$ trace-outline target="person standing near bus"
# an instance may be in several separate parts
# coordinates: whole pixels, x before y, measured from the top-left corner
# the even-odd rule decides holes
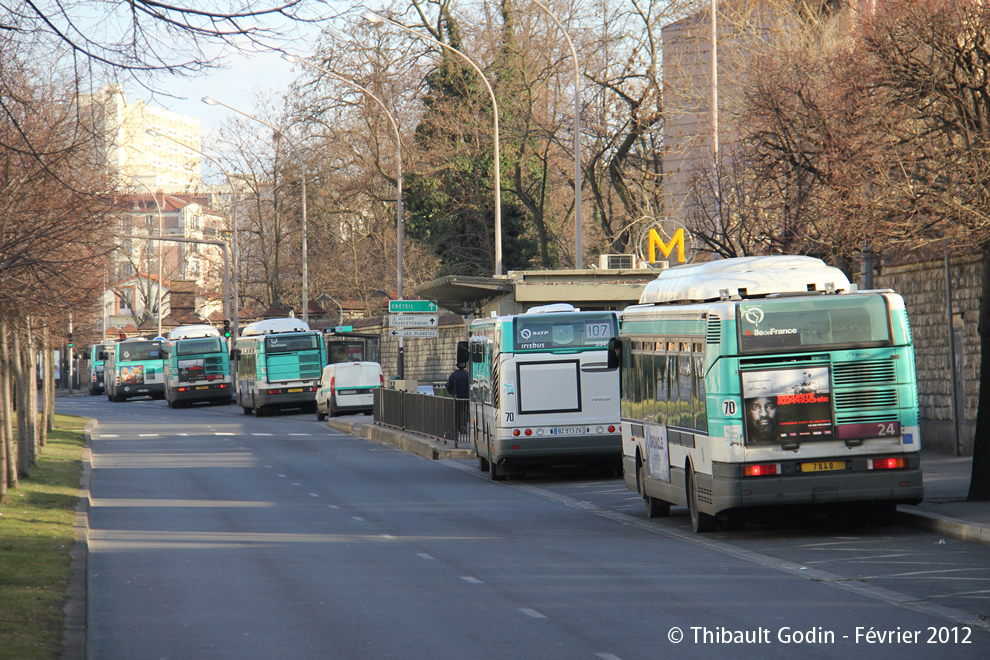
[[[446,384],[446,391],[457,399],[469,399],[469,376],[466,370],[466,363],[457,363],[457,369],[451,373]]]

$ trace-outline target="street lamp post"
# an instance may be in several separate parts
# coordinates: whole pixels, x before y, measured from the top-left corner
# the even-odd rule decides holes
[[[158,275],[159,279],[157,287],[157,336],[162,337],[162,312],[163,298],[162,294],[163,278],[163,246],[159,246],[158,253]],[[163,236],[163,216],[162,207],[157,198],[157,194],[152,191],[146,184],[138,179],[133,178],[132,181],[138,183],[147,190],[152,197],[158,212],[158,232],[159,236]]]
[[[268,127],[284,138],[296,154],[299,161],[301,184],[301,256],[302,278],[301,291],[302,317],[304,322],[308,324],[308,256],[307,233],[307,201],[305,163],[302,152],[295,143],[284,131],[265,121],[244,111],[207,96],[200,99],[207,105],[219,105]]]
[[[237,216],[237,193],[230,175],[220,164],[217,160],[199,150],[184,144],[169,136],[149,128],[146,133],[151,136],[164,138],[187,148],[212,162],[225,176],[231,189],[232,199],[231,226],[232,239],[231,252],[232,288],[231,295],[234,301],[225,300],[225,317],[232,319],[233,337],[238,337],[239,314],[238,269],[238,239]],[[161,324],[159,315],[159,336],[161,336]],[[159,238],[164,238],[160,228]],[[233,310],[233,316],[230,315],[231,306]]]
[[[575,202],[575,264],[577,269],[583,269],[582,181],[583,183],[580,149],[580,117],[581,111],[580,76],[577,55],[571,38],[561,23],[540,0],[531,0],[546,13],[557,26],[564,36],[569,46],[572,56],[574,67],[574,119],[573,134],[575,166],[574,170]]]
[[[402,210],[402,170],[401,137],[397,123],[394,117],[382,100],[368,89],[349,79],[315,64],[301,57],[285,54],[283,58],[290,62],[304,64],[360,90],[376,102],[388,118],[395,134],[396,150],[396,165],[397,171],[396,178],[397,196],[396,200],[397,254],[397,295],[399,300],[403,300],[403,263],[404,257],[403,244],[404,230]],[[404,338],[398,338],[397,373],[400,379],[404,377]]]
[[[493,105],[494,127],[494,166],[495,188],[495,276],[503,275],[501,216],[501,190],[500,167],[499,128],[499,114],[497,102],[494,92],[487,78],[475,61],[456,48],[411,29],[395,21],[372,12],[364,13],[365,20],[377,25],[386,22],[418,38],[435,44],[460,56],[476,71],[481,78],[490,96]]]

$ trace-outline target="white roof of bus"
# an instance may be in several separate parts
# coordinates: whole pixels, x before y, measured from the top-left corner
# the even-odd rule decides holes
[[[219,331],[211,325],[205,324],[182,326],[176,328],[169,333],[169,340],[190,338],[209,337],[219,337]]]
[[[790,293],[826,290],[826,285],[833,285],[836,291],[850,289],[849,279],[839,269],[827,265],[821,260],[813,257],[779,255],[732,258],[675,267],[664,271],[653,281],[647,284],[640,298],[640,304],[719,300],[725,290],[730,297],[750,297],[781,293]]]
[[[279,319],[269,319],[256,322],[245,327],[241,332],[241,336],[247,336],[271,334],[290,332],[296,332],[309,331],[310,329],[307,323],[295,318],[283,318]]]

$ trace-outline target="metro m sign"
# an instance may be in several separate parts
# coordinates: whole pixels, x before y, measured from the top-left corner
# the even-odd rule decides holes
[[[656,249],[660,249],[665,259],[669,258],[675,247],[677,248],[677,262],[682,264],[686,262],[685,255],[685,231],[683,227],[677,229],[674,233],[669,243],[665,243],[657,231],[655,227],[650,227],[648,232],[647,243],[647,259],[651,264],[656,262]]]

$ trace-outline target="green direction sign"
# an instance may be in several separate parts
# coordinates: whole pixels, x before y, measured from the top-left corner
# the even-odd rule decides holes
[[[389,314],[402,313],[434,313],[438,311],[438,307],[435,302],[427,300],[389,300]]]

